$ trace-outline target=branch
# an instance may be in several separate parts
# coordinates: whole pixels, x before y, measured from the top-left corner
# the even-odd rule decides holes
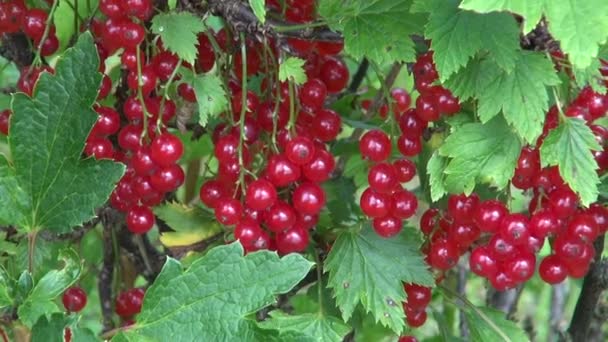
[[[552,341],[561,336],[562,329],[560,328],[563,318],[564,309],[566,304],[566,300],[568,292],[567,283],[564,282],[559,284],[552,286],[551,300],[550,317],[550,328],[548,332],[548,340]]]
[[[367,71],[369,67],[369,62],[367,58],[363,58],[363,59],[359,65],[357,70],[353,76],[352,80],[348,88],[346,93],[356,93],[357,90],[365,78]]]
[[[368,111],[364,114],[365,118],[369,118],[373,116],[377,111],[381,107],[383,98],[386,91],[390,91],[404,64],[400,62],[395,62],[392,66],[385,79],[380,90],[376,94]]]
[[[98,285],[103,322],[103,327],[102,331],[108,331],[114,328],[113,313],[113,297],[112,288],[114,272],[115,252],[113,246],[113,240],[112,236],[114,228],[119,221],[120,217],[115,212],[108,208],[108,209],[101,213],[101,220],[103,227],[103,243],[104,247],[103,251],[103,261],[101,269],[99,273]]]
[[[568,331],[573,341],[586,341],[588,332],[596,306],[599,300],[601,293],[608,288],[608,259],[600,259],[604,248],[604,235],[598,237],[594,244],[596,252],[595,261],[591,266],[587,275],[585,276],[579,297],[577,301],[576,305]]]
[[[23,33],[16,33],[14,34],[6,34],[1,38],[0,53],[1,56],[15,63],[20,68],[31,65],[34,59],[34,54],[32,51],[29,41]]]

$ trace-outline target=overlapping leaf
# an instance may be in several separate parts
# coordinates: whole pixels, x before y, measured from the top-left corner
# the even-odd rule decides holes
[[[197,35],[205,30],[205,26],[201,18],[189,12],[172,12],[170,13],[163,13],[155,15],[152,20],[152,31],[161,37],[164,45],[167,49],[174,53],[183,60],[193,65],[197,56],[197,46],[198,44]]]
[[[199,124],[204,127],[206,126],[210,118],[215,117],[229,108],[228,97],[227,93],[223,86],[222,80],[217,75],[211,74],[195,74],[186,69],[182,69],[182,74],[184,78],[184,81],[190,83],[194,89],[198,105],[199,113]]]
[[[104,203],[124,171],[124,166],[107,160],[100,161],[90,158],[82,161],[82,153],[87,136],[98,116],[92,109],[101,79],[98,69],[99,60],[92,36],[88,33],[81,35],[75,46],[67,51],[57,64],[54,76],[44,72],[37,83],[33,99],[22,93],[15,94],[12,102],[11,133],[9,141],[14,165],[10,165],[0,156],[0,222],[10,223],[26,230],[46,228],[59,232],[64,232],[95,216],[94,210]]]

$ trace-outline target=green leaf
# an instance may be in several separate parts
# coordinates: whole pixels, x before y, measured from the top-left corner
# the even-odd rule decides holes
[[[541,18],[545,0],[463,0],[460,7],[464,9],[485,13],[496,11],[505,11],[517,13],[524,17],[524,33],[528,33],[534,29]]]
[[[71,318],[62,313],[53,313],[48,320],[46,316],[40,317],[32,328],[31,333],[31,337],[32,341],[59,342],[64,342],[64,330],[71,323]]]
[[[327,195],[327,207],[330,213],[332,220],[336,225],[351,220],[354,209],[356,206],[354,195],[356,191],[356,187],[352,180],[346,177],[335,178],[324,183],[323,187]]]
[[[12,282],[8,274],[4,268],[0,266],[0,309],[13,305],[13,297],[11,293],[12,291],[11,286],[12,288]]]
[[[304,70],[304,65],[305,61],[303,59],[296,57],[289,57],[282,62],[279,67],[279,72],[278,76],[279,80],[283,82],[287,81],[291,79],[295,84],[299,85],[305,83],[307,79],[307,76]]]
[[[523,0],[464,0],[460,7],[486,13],[491,11],[504,10],[519,14],[524,17],[525,21],[524,31],[527,33],[533,29],[543,14],[548,22],[549,30],[553,37],[560,42],[560,46],[569,59],[576,68],[583,69],[591,65],[593,58],[597,57],[599,45],[605,43],[608,36],[608,7],[604,0],[539,0],[535,1]]]
[[[468,60],[478,53],[487,51],[491,59],[508,73],[514,69],[520,48],[519,41],[519,30],[514,17],[506,13],[500,13],[482,14],[458,9],[459,0],[450,0],[437,7],[434,7],[429,16],[429,20],[425,30],[426,37],[431,38],[431,48],[434,52],[434,60],[441,80],[443,81],[467,64]]]
[[[439,155],[450,158],[444,171],[445,175],[444,182],[445,188],[452,193],[464,193],[468,194],[472,192],[476,183],[490,183],[501,189],[505,187],[513,176],[516,163],[520,153],[522,145],[519,139],[502,118],[498,117],[484,124],[478,123],[465,124],[448,136],[439,150]]]
[[[43,315],[48,315],[59,310],[54,300],[59,296],[79,278],[81,271],[80,257],[72,250],[67,249],[60,252],[59,259],[63,261],[64,265],[62,269],[49,271],[37,282],[23,303],[19,306],[18,311],[19,318],[26,326],[31,327]]]
[[[154,214],[167,223],[173,230],[185,232],[199,230],[207,228],[215,219],[207,212],[198,207],[190,207],[177,202],[168,202],[164,204],[154,208]],[[213,231],[218,231],[218,229],[214,227]]]
[[[300,332],[312,337],[317,341],[326,341],[341,342],[346,335],[350,332],[350,327],[344,324],[340,319],[319,313],[312,313],[297,315],[289,315],[277,310],[270,312],[270,319],[260,323],[259,326],[265,329],[277,330],[281,333],[288,331]]]
[[[476,92],[479,101],[478,114],[482,122],[486,122],[502,111],[507,122],[514,127],[518,134],[528,143],[534,143],[541,132],[549,102],[547,86],[554,86],[560,83],[556,74],[552,62],[542,54],[531,52],[522,52],[516,62],[517,68],[509,73],[497,68],[495,64],[489,61],[484,61],[479,72],[478,85]]]
[[[493,309],[482,307],[477,307],[477,311],[470,308],[463,310],[469,327],[472,341],[476,342],[499,341],[509,341],[518,342],[531,341],[526,333],[515,322],[505,319],[505,315],[503,312]]]
[[[445,171],[448,164],[449,159],[440,155],[436,152],[434,152],[431,157],[428,161],[427,168],[427,173],[429,176],[429,180],[431,199],[434,202],[438,201],[441,198],[448,193],[444,185],[446,176]]]
[[[290,254],[280,259],[275,252],[261,251],[243,256],[243,249],[239,242],[213,248],[184,271],[176,260],[169,258],[157,279],[146,291],[142,311],[138,316],[136,325],[124,334],[127,338],[137,341],[147,339],[161,341],[176,340],[198,340],[202,341],[223,340],[249,341],[254,339],[255,331],[255,322],[245,317],[274,302],[276,294],[286,293],[305,277],[313,264],[298,254]]]
[[[87,7],[87,0],[64,0],[59,2],[53,16],[53,23],[56,29],[56,33],[59,43],[59,51],[62,51],[70,42],[74,34],[79,34],[74,30],[79,28],[75,26],[74,19],[75,21],[74,9],[76,8],[80,18],[87,18],[93,14],[97,7],[97,4],[91,4]]]
[[[0,224],[9,225],[23,226],[26,224],[27,220],[26,214],[31,212],[30,202],[26,192],[21,188],[17,179],[14,169],[9,166],[8,162],[3,155],[0,155]]]
[[[180,138],[184,146],[184,153],[181,159],[182,162],[188,162],[198,160],[209,157],[213,156],[214,146],[210,134],[206,134],[198,139],[192,140],[193,132],[191,131],[187,131],[184,133],[177,131],[173,133]]]
[[[551,131],[544,141],[540,150],[542,166],[557,165],[561,175],[566,183],[580,196],[582,204],[587,206],[596,200],[599,193],[598,186],[600,181],[596,171],[598,167],[591,150],[601,150],[601,148],[595,139],[592,131],[582,120],[574,118],[566,118],[557,128]]]
[[[265,23],[266,19],[266,14],[265,1],[263,0],[248,0],[250,6],[258,20],[263,24]]]
[[[344,37],[345,51],[357,60],[366,57],[372,61],[381,64],[392,63],[396,61],[413,61],[415,57],[414,44],[409,35],[416,33],[421,33],[424,20],[423,16],[410,13],[409,9],[411,0],[381,0],[359,1],[323,0],[319,4],[319,14],[325,18],[331,28],[342,32]]]
[[[205,31],[205,26],[201,18],[189,12],[173,12],[171,13],[163,13],[156,15],[152,18],[152,32],[160,36],[166,48],[177,55],[181,59],[193,65],[197,56],[198,34]]]
[[[189,83],[193,86],[198,104],[199,114],[199,124],[204,127],[206,126],[210,118],[214,118],[221,113],[227,110],[229,105],[227,93],[219,76],[212,74],[193,74],[190,70],[182,69],[182,74],[184,77],[184,81]]]
[[[10,209],[19,213],[6,217],[4,210],[0,210],[0,221],[10,221],[27,230],[46,228],[59,232],[65,232],[95,216],[94,209],[100,207],[107,199],[124,171],[124,165],[107,160],[98,161],[92,158],[82,160],[81,154],[87,137],[98,116],[92,109],[100,85],[101,75],[97,72],[99,60],[92,36],[86,32],[79,39],[73,48],[68,49],[56,65],[55,74],[43,73],[37,83],[33,99],[22,93],[15,93],[12,104],[11,133],[9,140],[14,170],[10,170],[4,161],[0,167],[0,191],[13,188],[19,192],[8,203]],[[27,203],[23,203],[25,198],[16,185],[27,194]]]
[[[342,312],[343,319],[347,321],[352,315],[357,305],[361,303],[367,312],[371,312],[377,321],[390,328],[396,333],[402,332],[405,327],[404,312],[401,303],[407,298],[403,288],[403,282],[415,283],[430,286],[434,284],[433,278],[419,251],[417,242],[403,232],[395,237],[388,239],[380,238],[371,228],[367,222],[361,231],[346,231],[339,236],[328,255],[325,266],[325,272],[329,272],[328,286],[334,290],[337,303]]]
[[[168,0],[168,8],[169,10],[173,10],[175,9],[177,4],[177,0]]]

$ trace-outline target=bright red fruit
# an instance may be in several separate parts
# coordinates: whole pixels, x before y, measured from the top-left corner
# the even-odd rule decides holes
[[[154,226],[155,222],[155,217],[152,211],[149,207],[141,206],[133,206],[127,213],[126,221],[127,227],[132,234],[143,234],[149,231]]]
[[[246,191],[245,204],[250,208],[257,210],[264,210],[270,207],[276,202],[277,198],[277,192],[275,186],[270,182],[264,179],[258,179],[249,184]]]
[[[324,191],[317,183],[307,182],[299,185],[294,191],[292,195],[292,199],[293,205],[297,212],[303,214],[314,215],[318,214],[325,205],[326,201],[326,196]]]
[[[177,162],[182,156],[184,149],[181,140],[175,135],[168,133],[162,133],[153,140],[150,146],[150,156],[154,163],[160,166],[168,166]]]
[[[361,153],[363,157],[369,159],[373,161],[378,162],[386,160],[390,156],[391,152],[391,143],[390,139],[387,134],[380,130],[371,130],[364,134],[361,138],[359,144],[359,148]]]
[[[539,274],[541,278],[544,281],[550,284],[557,284],[561,282],[566,278],[568,274],[567,269],[564,263],[555,255],[549,255],[542,260],[539,267]]]
[[[309,231],[296,226],[292,228],[278,233],[275,238],[277,249],[281,254],[287,254],[297,252],[303,252],[308,245],[309,241]]]
[[[391,199],[390,195],[386,194],[379,193],[368,187],[363,193],[360,200],[360,205],[362,212],[366,215],[370,217],[377,218],[386,216],[390,212],[391,204]]]
[[[395,168],[391,164],[384,162],[373,165],[370,169],[368,174],[368,178],[369,186],[374,190],[381,193],[391,193],[399,182]]]
[[[83,289],[76,286],[74,286],[69,288],[63,293],[62,300],[65,309],[69,312],[78,312],[82,310],[85,306],[87,302],[87,296]]]
[[[402,220],[394,216],[389,215],[381,217],[377,217],[373,219],[372,226],[375,232],[380,236],[384,238],[390,238],[398,234],[402,229]]]

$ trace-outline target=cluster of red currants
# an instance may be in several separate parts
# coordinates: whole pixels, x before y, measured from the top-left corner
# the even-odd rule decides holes
[[[327,96],[341,91],[347,85],[349,74],[344,62],[336,56],[342,49],[342,43],[324,43],[309,41],[290,41],[291,45],[306,62],[305,69],[309,80],[299,87],[270,78],[270,71],[264,77],[260,96],[249,90],[244,95],[238,81],[242,78],[242,57],[238,52],[235,56],[234,78],[230,83],[232,115],[225,117],[227,123],[220,123],[215,127],[213,136],[214,154],[218,161],[218,172],[216,178],[205,181],[200,190],[200,198],[204,205],[214,210],[216,219],[225,226],[234,227],[234,236],[248,252],[263,249],[272,249],[284,254],[304,251],[309,243],[310,235],[326,202],[326,193],[320,185],[329,179],[335,167],[335,161],[326,144],[335,140],[341,130],[341,119],[338,113],[323,106]],[[248,77],[265,71],[265,65],[272,65],[272,61],[260,63],[263,58],[278,60],[278,52],[274,47],[267,50],[275,56],[265,56],[260,53],[265,47],[256,42],[247,40],[245,44],[247,49],[246,68]],[[291,14],[295,9],[314,13],[314,6],[307,6],[305,2],[292,2],[286,14],[287,21],[298,22]],[[204,54],[200,49],[210,50],[209,62],[213,53],[206,36],[199,39],[199,61]],[[227,42],[222,30],[215,35],[221,49],[229,49],[229,45],[240,41]],[[296,49],[297,44],[310,44],[310,49]],[[180,91],[183,97],[189,90],[184,86]],[[330,52],[318,46],[331,46]]]
[[[403,308],[406,315],[406,322],[409,326],[414,328],[422,326],[426,322],[427,318],[426,308],[430,304],[432,297],[432,293],[431,288],[422,286],[417,284],[405,284],[404,289],[407,295],[407,299],[403,304]]]
[[[114,309],[117,315],[121,317],[123,321],[123,326],[131,325],[134,324],[134,316],[140,313],[142,308],[143,300],[145,294],[145,290],[141,288],[133,288],[119,293],[115,300],[115,305]]]
[[[56,35],[54,26],[49,24],[47,29],[48,14],[43,9],[34,8],[28,9],[24,0],[12,0],[0,4],[0,33],[12,33],[23,32],[26,36],[32,40],[35,49],[40,49],[40,56],[49,56],[55,53],[59,46],[59,41]]]

